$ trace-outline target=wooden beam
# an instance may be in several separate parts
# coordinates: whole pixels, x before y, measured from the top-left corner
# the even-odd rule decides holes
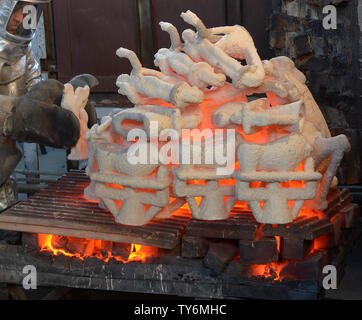
[[[8,285],[8,289],[9,295],[13,298],[11,299],[18,300],[28,300],[24,292],[19,285],[9,284]]]
[[[59,300],[61,299],[71,291],[72,291],[72,288],[64,287],[57,287],[43,297],[42,298],[41,300]]]
[[[6,283],[0,283],[0,301],[3,300],[8,300],[9,295],[8,291],[8,287]]]
[[[62,256],[47,256],[38,252],[26,253],[8,246],[4,247],[0,246],[0,281],[10,283],[21,283],[24,276],[22,272],[23,265],[34,263],[34,258],[42,262],[38,270],[38,286],[57,286],[93,290],[91,289],[139,293],[177,295],[181,297],[206,298],[216,298],[220,299],[241,297],[245,298],[272,299],[316,299],[321,287],[320,281],[297,281],[291,280],[272,283],[251,278],[247,279],[238,275],[238,281],[235,281],[235,277],[226,270],[221,277],[210,276],[210,271],[204,266],[202,259],[181,259],[177,256],[167,256],[154,258],[148,263],[139,263],[125,264],[112,261],[106,263],[96,258],[89,258],[82,261]]]
[[[181,241],[181,237],[189,219],[189,214],[175,214],[170,218],[161,220],[156,218],[146,225],[135,227],[122,225],[115,222],[111,213],[107,210],[100,208],[96,202],[88,202],[83,196],[85,187],[89,185],[89,180],[85,173],[80,171],[67,173],[55,183],[49,186],[39,194],[35,195],[3,212],[0,217],[0,229],[34,233],[41,233],[59,235],[89,239],[101,240],[124,243],[131,243],[168,249],[174,249]]]

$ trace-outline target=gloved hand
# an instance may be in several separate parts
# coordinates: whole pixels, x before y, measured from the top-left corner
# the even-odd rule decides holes
[[[38,143],[58,148],[68,148],[73,146],[79,138],[79,133],[80,129],[78,120],[72,112],[63,109],[53,103],[54,99],[62,93],[64,86],[58,80],[46,80],[37,84],[25,95],[15,100],[11,113],[6,122],[6,126],[4,130],[5,136],[19,141],[31,143]]]
[[[58,81],[53,79],[49,79],[36,84],[27,94],[20,98],[14,99],[11,114],[7,119],[4,131],[5,136],[10,137],[21,142],[37,143],[57,148],[72,148],[77,142],[80,135],[80,128],[79,121],[75,115],[70,111],[59,107],[63,96],[64,85]],[[81,75],[72,79],[69,83],[73,85],[74,89],[78,87],[87,85],[91,88],[98,84],[97,79],[90,75]],[[86,109],[89,117],[88,126],[92,126],[97,120],[96,112],[93,106],[88,102]]]
[[[63,95],[64,85],[57,80],[49,79],[36,84],[26,95],[18,98],[0,95],[0,161],[2,165],[0,167],[0,186],[7,180],[22,157],[16,146],[16,141],[41,144],[58,148],[70,148],[76,145],[80,135],[80,126],[78,118],[70,111],[60,107]],[[87,85],[91,88],[98,84],[97,79],[90,75],[80,75],[71,80],[71,83],[75,88]],[[89,106],[85,109],[89,116],[88,126],[92,126],[97,120],[94,107],[88,102]]]

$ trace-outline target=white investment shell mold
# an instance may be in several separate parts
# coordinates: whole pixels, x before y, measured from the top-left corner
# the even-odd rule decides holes
[[[82,135],[81,140],[85,137],[89,145],[89,164],[86,170],[92,182],[85,192],[87,198],[101,201],[101,205],[109,209],[117,222],[128,225],[143,225],[155,217],[164,219],[187,202],[194,217],[198,219],[215,220],[226,219],[237,201],[246,201],[259,223],[284,224],[292,222],[298,215],[302,207],[321,210],[327,207],[326,197],[330,188],[336,186],[335,174],[344,154],[351,147],[345,135],[332,137],[322,114],[306,85],[306,78],[288,57],[277,57],[270,60],[261,61],[250,35],[245,28],[238,26],[207,28],[193,12],[181,13],[182,19],[197,30],[186,29],[181,36],[171,23],[161,22],[161,28],[170,35],[171,47],[161,49],[156,53],[154,63],[161,71],[143,68],[135,53],[122,47],[116,51],[118,56],[129,60],[133,68],[130,75],[121,74],[116,81],[120,94],[126,95],[136,107],[111,114]],[[151,136],[151,121],[158,122],[158,135],[166,129],[173,129],[180,133],[184,129],[189,129],[210,127],[236,130],[235,151],[239,166],[231,173],[217,174],[218,165],[213,161],[208,165],[184,164],[171,166],[156,162],[145,164],[130,164],[126,153],[133,144],[126,139],[131,128],[142,128],[145,132],[147,148],[160,147]],[[249,99],[251,95],[264,93],[267,98]],[[240,59],[245,60],[246,65],[241,64]],[[182,135],[179,144],[183,144]]]

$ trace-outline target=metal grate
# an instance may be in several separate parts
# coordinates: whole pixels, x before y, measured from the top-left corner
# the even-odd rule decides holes
[[[328,208],[324,212],[324,217],[320,219],[315,216],[311,217],[300,215],[292,223],[284,225],[278,225],[274,226],[270,225],[265,225],[263,228],[263,235],[268,236],[277,236],[307,240],[312,240],[324,235],[331,233],[333,233],[333,225],[330,219],[343,208],[347,207],[351,202],[353,198],[348,189],[339,190],[337,189],[332,189],[327,198],[329,204]]]
[[[180,241],[182,235],[191,216],[187,210],[180,209],[168,219],[154,219],[146,225],[134,227],[117,224],[109,211],[99,207],[98,203],[87,201],[83,195],[84,190],[91,182],[83,171],[72,171],[67,173],[57,181],[42,191],[0,214],[0,229],[12,230],[26,232],[50,234],[125,243],[132,243],[149,246],[155,246],[160,248],[173,249]]]
[[[169,249],[176,247],[180,242],[185,229],[187,234],[205,238],[236,239],[253,240],[261,226],[263,236],[275,236],[290,237],[299,239],[310,240],[332,232],[333,228],[329,218],[343,207],[349,204],[353,198],[347,189],[340,191],[334,190],[328,197],[329,207],[325,212],[325,218],[299,216],[293,223],[285,225],[261,225],[256,222],[251,212],[244,209],[233,209],[229,219],[218,221],[204,221],[191,218],[189,211],[181,208],[168,219],[154,219],[146,225],[135,227],[117,224],[109,211],[99,207],[98,203],[86,200],[83,193],[90,181],[83,171],[72,171],[67,173],[57,181],[42,191],[0,214],[0,229],[12,230],[25,232],[51,234],[124,243],[132,243]]]

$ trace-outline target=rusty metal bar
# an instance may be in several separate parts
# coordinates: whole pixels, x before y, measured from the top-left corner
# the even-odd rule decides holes
[[[31,194],[39,192],[43,190],[47,187],[47,185],[33,184],[19,184],[17,185],[18,189],[18,193],[22,193]]]
[[[20,184],[20,191],[27,192],[39,192],[34,195],[3,212],[0,216],[0,229],[37,233],[43,233],[92,239],[155,246],[160,248],[173,249],[181,240],[182,235],[191,216],[187,210],[179,209],[177,214],[167,219],[154,219],[146,225],[138,226],[127,226],[116,223],[111,213],[107,210],[101,208],[97,202],[88,201],[84,196],[84,189],[90,182],[84,171],[69,171],[53,184],[48,186]]]
[[[65,174],[65,172],[45,172],[34,170],[14,170],[14,173],[18,174],[27,175],[42,175],[57,176],[59,177]]]

